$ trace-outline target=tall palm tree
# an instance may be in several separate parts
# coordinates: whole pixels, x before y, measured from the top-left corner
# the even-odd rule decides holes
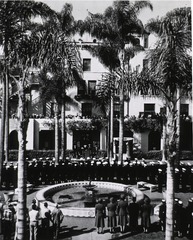
[[[96,89],[96,95],[95,102],[97,106],[98,104],[103,112],[104,112],[105,116],[107,115],[109,122],[108,126],[107,149],[107,154],[109,158],[110,163],[112,163],[113,155],[113,111],[114,97],[116,90],[116,78],[117,80],[116,74],[114,70],[119,67],[119,60],[117,56],[117,51],[111,43],[107,41],[102,41],[104,42],[94,45],[87,45],[89,46],[84,45],[84,48],[89,51],[92,55],[92,56],[97,57],[102,64],[108,69],[108,73],[104,73],[98,83]]]
[[[108,123],[108,127],[107,142],[108,146],[107,151],[107,155],[109,159],[110,164],[112,164],[113,154],[113,112],[115,89],[116,80],[116,76],[112,72],[110,73],[103,74],[101,80],[100,79],[96,87],[96,95],[97,97],[96,102],[102,109],[106,116],[107,113]]]
[[[142,50],[139,45],[139,40],[137,34],[143,34],[143,26],[142,22],[138,19],[138,15],[143,8],[147,7],[152,9],[152,4],[148,1],[138,1],[134,2],[128,1],[114,1],[113,6],[109,7],[105,10],[104,14],[89,14],[83,25],[81,29],[81,34],[85,32],[90,32],[91,36],[95,37],[100,40],[104,41],[108,41],[117,51],[117,56],[119,60],[119,66],[117,69],[119,73],[119,79],[120,79],[118,87],[119,91],[120,104],[119,129],[119,162],[122,163],[123,161],[123,136],[124,114],[124,91],[125,87],[128,83],[128,79],[125,74],[126,67],[129,66],[129,61],[132,56],[133,58],[133,50],[131,55],[131,52],[129,51],[131,47],[136,46]]]
[[[27,88],[29,84],[28,80],[29,74],[29,67],[32,67],[34,65],[34,61],[37,62],[37,57],[38,55],[36,46],[33,42],[31,37],[25,36],[21,36],[21,38],[14,42],[14,50],[10,54],[11,61],[10,62],[10,66],[9,77],[16,83],[18,91],[17,93],[18,97],[18,103],[16,121],[17,119],[17,126],[19,147],[18,154],[18,193],[17,214],[16,231],[17,239],[25,240],[27,236],[26,233],[26,223],[27,225],[26,218],[27,214],[26,199],[27,201],[26,188],[27,179],[26,176],[27,172],[26,171],[26,162],[25,158],[26,142],[27,129],[29,120],[26,110],[26,97],[25,93]],[[20,78],[15,77],[16,75]]]
[[[26,239],[26,213],[27,209],[26,204],[26,178],[25,157],[26,135],[28,120],[26,117],[25,106],[25,88],[28,72],[29,65],[33,65],[33,61],[34,55],[37,51],[36,43],[33,45],[31,40],[27,39],[25,34],[28,29],[29,31],[29,24],[32,17],[42,14],[42,17],[48,17],[49,15],[54,13],[48,6],[42,3],[31,1],[0,1],[0,14],[1,22],[0,26],[1,32],[1,44],[3,45],[4,53],[4,71],[6,76],[5,81],[5,85],[7,89],[9,86],[9,79],[10,77],[15,80],[18,88],[18,113],[17,117],[18,123],[18,137],[19,141],[18,164],[18,199],[17,226],[17,238],[22,240]],[[14,77],[16,71],[19,76],[19,80]],[[5,98],[6,104],[8,104],[8,97]],[[9,119],[7,115],[7,121]]]
[[[45,4],[40,2],[30,1],[9,1],[5,0],[0,2],[0,43],[3,47],[4,63],[4,70],[5,78],[3,82],[5,90],[5,92],[3,96],[5,104],[4,112],[2,114],[2,121],[6,123],[5,127],[1,129],[1,137],[0,166],[3,160],[4,154],[4,143],[6,143],[5,152],[7,162],[8,160],[8,155],[9,151],[8,147],[9,125],[9,109],[8,105],[9,101],[9,71],[10,51],[14,48],[14,44],[16,39],[20,38],[21,34],[23,31],[23,25],[30,21],[31,17],[34,17],[41,14],[44,17],[46,17],[54,12]],[[4,141],[4,136],[6,136],[6,141]],[[1,171],[0,174],[1,176]]]
[[[51,79],[47,78],[42,76],[42,95],[47,101],[49,97],[54,97],[56,110],[60,104],[62,110],[61,112],[62,116],[61,123],[61,135],[62,137],[61,156],[63,160],[65,157],[65,104],[67,102],[76,103],[75,99],[74,102],[67,94],[67,89],[77,84],[78,83],[84,85],[84,82],[82,78],[82,66],[80,56],[77,47],[75,43],[71,38],[76,30],[76,24],[72,16],[72,7],[70,4],[66,4],[60,13],[57,13],[56,21],[50,21],[45,23],[44,29],[42,29],[43,38],[44,46],[48,46],[44,50],[44,70],[41,72],[46,76],[49,71],[50,73]],[[58,140],[55,139],[55,156],[56,164],[59,160],[59,149]],[[58,138],[58,132],[57,125],[58,119],[58,110],[55,113],[55,128],[56,138]]]
[[[192,84],[192,61],[190,52],[191,46],[191,8],[179,8],[167,13],[162,19],[151,19],[147,25],[147,29],[151,32],[155,32],[158,37],[155,49],[149,52],[149,57],[151,61],[149,72],[145,72],[141,73],[141,78],[137,85],[141,84],[141,88],[144,84],[147,87],[156,89],[165,100],[167,109],[165,118],[166,130],[166,148],[167,170],[167,185],[166,202],[167,206],[166,221],[166,232],[165,239],[168,240],[174,239],[174,181],[175,183],[174,175],[174,171],[176,159],[177,147],[177,141],[178,137],[177,132],[177,127],[176,119],[180,113],[177,110],[177,105],[182,95],[179,98],[178,91],[180,89],[187,93],[191,92]]]

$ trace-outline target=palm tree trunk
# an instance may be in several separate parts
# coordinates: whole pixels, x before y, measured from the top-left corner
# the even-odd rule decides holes
[[[166,124],[165,119],[163,119],[163,123],[162,136],[162,144],[163,142],[162,147],[162,161],[165,161],[166,159]]]
[[[175,165],[174,167],[176,156],[176,137],[175,116],[175,106],[173,103],[173,105],[169,110],[168,108],[167,119],[167,145],[166,143],[167,149],[167,177],[166,198],[166,231],[165,240],[173,240],[174,238],[174,180],[174,175]]]
[[[120,100],[119,119],[119,153],[118,160],[121,165],[123,164],[123,142],[124,134],[123,130],[124,126],[124,66],[125,54],[124,49],[122,49],[119,54],[120,64],[121,68],[121,72],[120,89],[119,88],[120,92],[119,94]]]
[[[6,81],[2,81],[2,105],[1,122],[1,134],[0,138],[1,136],[0,143],[0,188],[2,184],[2,166],[4,159],[4,144],[5,128],[5,106],[6,98],[5,91],[6,85]]]
[[[6,88],[5,92],[6,96],[5,107],[5,162],[8,162],[9,158],[9,78],[8,71],[6,71]]]
[[[59,118],[58,113],[59,115],[58,103],[55,103],[55,164],[58,164],[59,162]]]
[[[120,113],[119,120],[119,155],[118,160],[121,165],[123,164],[123,145],[124,131],[123,133],[124,125],[124,98],[123,83],[121,83],[122,85],[120,89],[120,110],[119,115]]]
[[[110,140],[109,144],[110,148],[109,155],[109,160],[110,164],[112,164],[113,154],[113,112],[114,100],[113,96],[111,96],[110,105],[110,133],[109,142]]]
[[[167,209],[166,214],[166,229],[165,240],[173,240],[174,238],[174,201],[174,162],[172,158],[171,159],[167,161],[167,175],[166,200]]]
[[[65,132],[66,134],[65,127],[65,102],[63,98],[63,100],[61,112],[61,154],[62,160],[65,160],[65,156],[66,144],[66,136]]]
[[[179,165],[180,161],[180,108],[181,104],[180,97],[180,89],[178,86],[177,91],[177,101],[176,105],[177,115],[176,121],[177,137],[176,146],[177,150],[176,155],[176,165]]]
[[[25,96],[23,87],[21,82],[19,86],[19,90],[20,94],[19,93],[18,113],[18,117],[17,115],[18,121],[18,139],[19,143],[18,160],[18,205],[17,212],[16,235],[18,240],[25,240],[27,239],[26,232],[27,227],[26,220],[27,213],[26,200],[27,197],[26,192],[26,184],[27,180],[26,175],[26,164],[25,160],[26,140],[26,135],[28,123],[28,119],[25,118]]]
[[[107,145],[106,147],[107,151],[107,156],[109,160],[110,156],[110,123],[111,125],[110,120],[110,109],[109,107],[108,113],[107,117],[108,115],[108,125],[106,131],[106,137],[107,141],[106,139]]]

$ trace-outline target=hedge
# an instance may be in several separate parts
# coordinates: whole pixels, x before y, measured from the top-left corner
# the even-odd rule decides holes
[[[29,160],[41,158],[45,159],[46,158],[48,157],[53,159],[55,151],[53,150],[26,150],[26,158],[30,159]],[[145,154],[140,150],[138,150],[133,152],[133,159],[136,158],[140,159],[145,158],[143,159],[161,160],[162,158],[162,151],[160,150],[152,150]],[[180,159],[183,160],[193,160],[193,152],[191,151],[181,151],[180,155]],[[18,160],[18,150],[10,150],[9,153],[9,161],[13,162]],[[102,151],[102,150],[98,152],[98,157],[106,157],[106,151]],[[71,150],[66,150],[66,157],[72,157],[73,155],[73,151]]]

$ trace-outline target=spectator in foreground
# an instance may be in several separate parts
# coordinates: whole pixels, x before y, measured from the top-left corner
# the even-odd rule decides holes
[[[29,226],[30,232],[30,240],[37,240],[38,228],[38,223],[40,215],[39,214],[39,210],[37,210],[35,205],[32,205],[32,209],[29,212],[29,218],[30,222]]]
[[[144,203],[141,207],[141,224],[143,228],[143,231],[146,233],[148,233],[151,225],[151,221],[150,216],[152,208],[151,204],[149,203],[151,202],[149,198],[145,198]]]
[[[95,225],[97,228],[97,232],[98,234],[102,233],[102,234],[104,233],[104,229],[105,225],[104,219],[106,216],[105,206],[104,205],[102,199],[99,199],[97,204],[95,206]]]
[[[130,226],[132,232],[137,232],[138,228],[138,224],[139,210],[139,205],[140,204],[136,203],[136,197],[133,197],[133,202],[130,203],[128,209],[129,212]]]
[[[125,232],[126,227],[128,222],[127,218],[128,216],[128,203],[125,199],[125,196],[122,194],[120,197],[120,199],[118,203],[117,209],[118,219],[118,224],[120,225],[120,229],[121,233]]]
[[[41,220],[42,234],[46,240],[47,239],[49,238],[49,232],[51,217],[51,212],[49,208],[48,210],[48,204],[49,203],[45,202],[43,207],[42,207],[40,212],[41,214]]]
[[[14,231],[14,217],[15,213],[16,213],[14,208],[12,204],[8,203],[10,204],[6,204],[3,209],[3,219],[2,217],[3,229],[4,239],[7,240],[11,240],[11,236]]]
[[[116,203],[114,198],[112,196],[110,199],[110,203],[107,204],[108,218],[108,226],[110,229],[110,233],[116,232],[115,231],[115,227],[117,226],[116,211],[117,207],[117,203]]]
[[[61,224],[63,220],[64,216],[62,212],[59,208],[58,204],[56,204],[55,207],[51,213],[51,220],[53,224],[53,239],[56,240],[58,239],[58,237],[60,229]]]

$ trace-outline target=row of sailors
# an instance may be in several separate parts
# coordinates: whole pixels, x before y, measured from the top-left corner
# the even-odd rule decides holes
[[[145,181],[149,182],[153,184],[158,184],[158,191],[162,193],[162,187],[166,185],[166,172],[167,166],[166,162],[160,161],[154,162],[150,162],[143,160],[125,161],[123,166],[118,164],[115,162],[111,166],[105,158],[105,160],[91,161],[78,161],[80,162],[64,161],[66,162],[61,161],[57,164],[53,161],[45,159],[44,161],[40,160],[35,159],[27,162],[27,181],[35,185],[48,184],[52,184],[70,181],[96,180],[121,182],[127,184],[135,184],[139,181]],[[179,190],[184,192],[190,189],[193,193],[193,164],[181,162],[178,168],[175,168],[175,191],[178,192]],[[15,189],[17,186],[17,164],[9,163],[4,163],[2,171],[2,181],[3,185],[8,188],[13,186]]]
[[[191,237],[192,240],[193,234],[193,198],[191,198],[188,200],[188,204],[185,206],[182,201],[178,198],[175,198],[174,207],[174,230],[177,234],[178,237],[189,236],[187,237]],[[164,233],[165,232],[166,226],[166,202],[164,198],[162,201],[162,203],[159,208],[159,216],[161,229]]]

